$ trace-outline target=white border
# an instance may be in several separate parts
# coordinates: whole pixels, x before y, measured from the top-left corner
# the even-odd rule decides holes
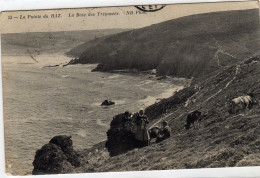
[[[129,172],[120,172],[98,173],[74,174],[51,175],[47,176],[36,176],[40,178],[70,178],[75,177],[84,178],[82,177],[95,178],[108,177],[115,178],[124,177],[128,178],[133,177],[140,178],[144,177],[148,178],[157,178],[162,177],[166,178],[181,177],[181,178],[188,177],[197,178],[208,177],[251,177],[260,178],[260,167],[241,167],[237,168],[224,168],[202,169],[169,170],[163,171],[151,171]],[[0,0],[0,11],[19,10],[47,9],[66,8],[94,7],[107,6],[124,6],[131,5],[154,4],[160,4],[183,3],[213,2],[230,1],[246,1],[244,0],[109,0],[66,0]],[[2,87],[0,87],[0,111],[1,115],[0,120],[0,177],[4,178],[7,177],[24,177],[22,176],[8,176],[5,174],[4,159],[4,143],[3,120],[3,114],[2,95]],[[2,85],[2,73],[0,73],[0,81]],[[25,176],[30,178],[35,176]],[[0,40],[0,48],[1,46],[1,38]],[[1,62],[0,67],[1,69]],[[1,53],[1,47],[0,50]]]
[[[220,2],[227,1],[231,2],[238,1],[251,1],[249,0],[0,0],[0,12],[2,11],[17,10],[24,10],[43,9],[47,9],[66,8],[70,8],[91,7],[112,6],[124,6],[135,5],[156,4],[169,4],[176,3],[174,4],[181,3],[189,3],[210,2]]]

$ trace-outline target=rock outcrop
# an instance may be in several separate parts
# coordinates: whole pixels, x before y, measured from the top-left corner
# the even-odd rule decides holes
[[[73,148],[73,144],[70,136],[60,135],[62,136],[57,136],[53,137],[50,141],[50,143],[55,144],[60,147],[67,158],[68,161],[75,167],[81,166],[80,165],[79,155]]]
[[[33,175],[50,174],[54,174],[65,173],[74,168],[80,166],[80,157],[78,153],[73,149],[72,143],[71,136],[61,135],[60,136],[56,136],[51,139],[49,143],[44,145],[41,149],[37,150],[33,163],[34,168],[32,173]]]
[[[127,131],[125,128],[126,122],[124,114],[119,114],[114,117],[110,124],[110,128],[107,132],[107,140],[105,145],[110,155],[111,156],[115,156],[119,154],[124,153],[134,148],[135,148],[135,142],[134,135],[131,131]]]
[[[108,106],[116,104],[115,103],[115,102],[108,100],[104,100],[101,105],[102,106]]]
[[[37,150],[33,164],[34,168],[32,173],[33,175],[50,174],[55,174],[62,173],[62,172],[64,168],[64,164],[70,165],[71,167],[70,163],[67,162],[66,157],[60,147],[54,144],[53,144],[47,143],[49,144],[45,144],[41,149]]]
[[[107,132],[107,141],[105,145],[110,155],[111,156],[115,156],[121,154],[138,147],[138,145],[135,140],[134,135],[131,131],[126,129],[127,122],[129,122],[125,117],[124,113],[117,115],[116,115],[113,119],[110,124],[110,128]],[[189,87],[178,92],[173,96],[167,99],[162,100],[158,103],[154,104],[150,106],[145,109],[145,114],[149,117],[150,121],[152,121],[156,118],[157,118],[161,115],[166,114],[168,110],[169,111],[175,109],[180,106],[183,106],[186,100],[193,95],[196,91],[197,90],[193,87]],[[133,120],[135,120],[137,113],[133,115]]]

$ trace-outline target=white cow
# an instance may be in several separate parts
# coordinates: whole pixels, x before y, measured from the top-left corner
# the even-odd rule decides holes
[[[231,103],[230,104],[229,113],[236,114],[240,111],[246,109],[251,109],[253,105],[253,100],[251,96],[247,95],[243,96],[240,96],[236,98],[232,99]]]

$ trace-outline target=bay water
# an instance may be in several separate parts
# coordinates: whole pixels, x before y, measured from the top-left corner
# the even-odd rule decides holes
[[[73,147],[77,150],[88,148],[106,139],[106,132],[113,117],[127,110],[131,112],[136,112],[140,109],[152,104],[160,99],[171,96],[174,91],[181,89],[187,81],[182,79],[166,80],[157,80],[146,75],[138,74],[122,74],[95,72],[90,72],[97,65],[75,65],[63,67],[44,67],[42,66],[65,63],[71,59],[61,54],[39,56],[39,63],[35,62],[28,56],[2,56],[2,68],[3,96],[5,148],[6,172],[13,175],[21,175],[30,174],[33,168],[32,164],[36,150],[41,148],[44,144],[48,143],[51,138],[57,135],[72,135]],[[115,102],[115,105],[107,107],[99,106],[105,99],[109,99]]]

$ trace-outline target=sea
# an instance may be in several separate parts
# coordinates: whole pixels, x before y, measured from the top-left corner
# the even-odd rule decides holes
[[[37,55],[37,62],[32,59],[30,55],[16,56],[2,56],[3,107],[4,117],[4,129],[5,149],[6,171],[9,175],[26,175],[31,174],[33,167],[32,163],[37,149],[39,149],[53,137],[57,135],[71,135],[73,143],[74,149],[79,150],[88,148],[106,139],[106,132],[113,117],[126,111],[135,112],[152,104],[170,96],[176,91],[182,89],[188,82],[184,79],[175,78],[164,80],[158,80],[150,75],[144,74],[111,73],[95,72],[90,71],[96,67],[96,64],[86,65],[74,65],[63,67],[59,66],[55,67],[43,67],[48,65],[63,64],[72,59],[62,54],[56,54]],[[105,108],[100,104],[106,99],[113,100],[116,104]]]

